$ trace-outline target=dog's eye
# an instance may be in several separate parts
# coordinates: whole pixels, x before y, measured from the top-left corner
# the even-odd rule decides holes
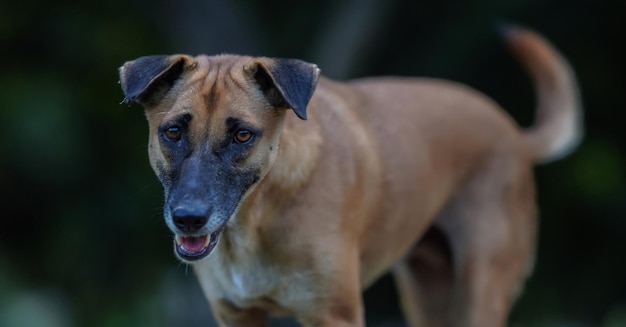
[[[176,141],[180,140],[182,133],[181,128],[176,126],[174,126],[167,128],[165,131],[165,136],[171,141]]]
[[[235,133],[234,140],[238,143],[245,143],[249,142],[252,138],[253,137],[253,133],[251,131],[244,129],[240,129]]]

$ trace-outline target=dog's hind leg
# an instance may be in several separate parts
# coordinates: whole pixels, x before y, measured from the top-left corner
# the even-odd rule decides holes
[[[433,226],[407,255],[393,270],[403,314],[411,327],[433,326],[468,327],[502,327],[506,325],[508,315],[525,278],[528,274],[532,265],[535,237],[535,219],[534,188],[530,168],[514,160],[506,165],[496,163],[482,175],[477,175],[462,188],[438,216]]]
[[[447,240],[439,228],[432,227],[402,261],[395,265],[392,271],[396,285],[402,311],[407,322],[411,327],[441,327],[446,326],[446,318],[449,313],[450,299],[453,277],[452,264]]]
[[[454,270],[454,278],[451,298],[449,322],[449,326],[484,327],[499,327],[506,326],[509,313],[532,264],[534,250],[536,219],[534,192],[531,168],[519,163],[507,165],[496,165],[490,168],[484,176],[478,176],[468,183],[437,220],[450,241]]]

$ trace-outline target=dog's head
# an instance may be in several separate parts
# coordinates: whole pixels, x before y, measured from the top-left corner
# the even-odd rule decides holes
[[[190,262],[204,258],[214,249],[229,219],[235,214],[241,201],[269,170],[277,155],[279,139],[287,109],[292,109],[299,118],[306,119],[306,107],[317,84],[319,69],[314,65],[299,60],[243,57],[239,56],[193,57],[182,55],[142,57],[126,63],[119,69],[121,86],[125,96],[124,103],[137,102],[144,106],[149,124],[149,153],[151,166],[165,188],[164,216],[167,224],[175,236],[175,252],[182,261]]]

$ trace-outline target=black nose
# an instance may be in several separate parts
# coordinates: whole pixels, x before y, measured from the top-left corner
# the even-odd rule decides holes
[[[205,215],[197,214],[189,211],[188,209],[178,208],[173,211],[173,221],[176,227],[181,231],[185,233],[192,233],[196,232],[202,228],[206,223],[208,219]]]

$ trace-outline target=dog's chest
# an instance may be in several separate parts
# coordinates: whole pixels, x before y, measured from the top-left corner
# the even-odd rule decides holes
[[[214,299],[226,300],[241,308],[254,307],[262,307],[275,311],[289,310],[292,304],[310,301],[313,295],[312,291],[308,289],[307,274],[287,272],[279,266],[266,262],[260,257],[249,257],[245,260],[230,261],[216,254],[194,268],[199,281],[207,297]]]
[[[268,267],[263,267],[255,258],[247,261],[234,262],[220,258],[219,254],[215,253],[203,264],[198,265],[195,270],[198,278],[203,288],[209,297],[221,298],[225,298],[235,302],[240,302],[247,299],[259,297],[271,292],[275,287],[269,278]]]

